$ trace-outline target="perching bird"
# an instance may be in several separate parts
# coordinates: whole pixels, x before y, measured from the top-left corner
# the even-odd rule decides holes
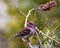
[[[27,23],[27,27],[24,28],[14,36],[13,35],[12,39],[17,37],[21,37],[25,39],[27,39],[32,36],[35,32],[35,24],[31,21]]]

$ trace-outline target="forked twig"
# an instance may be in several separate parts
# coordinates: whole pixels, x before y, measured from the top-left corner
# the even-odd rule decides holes
[[[30,10],[29,10],[28,14],[26,16],[24,27],[28,26],[27,25],[28,18],[30,14],[33,10],[36,10],[33,8]]]

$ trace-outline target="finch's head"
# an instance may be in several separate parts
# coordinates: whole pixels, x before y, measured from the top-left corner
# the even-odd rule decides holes
[[[35,28],[35,25],[33,21],[29,21],[27,24],[28,27]]]

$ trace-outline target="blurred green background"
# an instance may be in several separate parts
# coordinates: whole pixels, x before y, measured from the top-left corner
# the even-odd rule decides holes
[[[3,30],[1,31],[0,32],[0,48],[28,48],[26,43],[23,42],[20,37],[14,39],[10,41],[7,40],[9,39],[14,35],[20,31],[24,26],[25,17],[20,13],[19,12],[16,8],[17,6],[19,9],[20,10],[23,12],[25,12],[23,13],[27,15],[28,11],[33,8],[34,8],[34,0],[9,0],[11,1],[7,0],[0,0],[0,30]],[[56,0],[57,4],[57,6],[52,8],[50,11],[43,11],[37,10],[36,12],[37,18],[36,16],[37,22],[36,20],[37,26],[37,27],[45,33],[45,34],[50,36],[56,40],[60,42],[60,0]],[[60,48],[59,44],[55,43],[57,42],[52,41],[46,37],[41,35],[40,33],[40,40],[42,41],[43,47],[44,48],[52,48],[50,47],[52,43],[53,48]],[[34,47],[35,48],[37,48],[38,42],[36,35],[35,33],[30,39],[32,44]],[[36,5],[37,7],[41,5],[42,4],[49,2],[51,0],[36,0]],[[30,21],[34,21],[35,20],[34,16],[34,12],[33,10],[28,20]]]

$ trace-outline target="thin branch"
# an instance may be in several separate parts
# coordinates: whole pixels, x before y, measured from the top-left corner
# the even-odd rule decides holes
[[[54,44],[53,46],[53,40],[51,40],[50,48],[53,48]],[[53,32],[51,36],[55,35],[54,34],[54,32]]]
[[[50,48],[53,48],[53,40],[51,40]],[[54,29],[51,35],[53,38],[54,32],[57,30],[55,29]]]
[[[41,41],[37,32],[36,33],[38,39],[39,47],[39,48],[43,48],[42,42]]]
[[[56,30],[59,26],[59,25],[55,27],[56,28],[52,30],[51,33],[47,34],[50,35],[56,31]]]
[[[34,0],[34,9],[35,7],[34,14],[34,19],[37,26],[36,20],[37,22],[36,10],[36,0]]]
[[[55,32],[59,25],[57,26],[56,26],[54,30],[49,34],[47,34],[53,36]],[[53,48],[54,47],[53,42],[53,40],[51,40],[50,48]]]
[[[28,18],[30,14],[33,10],[36,10],[33,8],[30,10],[29,11],[26,17],[24,27],[28,26],[27,25]]]
[[[28,48],[33,48],[30,42],[27,42],[28,46]]]
[[[20,14],[22,14],[25,18],[26,15],[17,7],[13,2],[13,5],[11,0],[9,0],[9,4],[10,3],[17,9]]]
[[[53,42],[54,41],[51,41],[50,48],[53,48],[54,47]]]
[[[43,35],[54,41],[60,45],[60,42],[59,42],[56,40],[47,35],[41,31],[36,27],[36,30],[42,34]]]
[[[34,0],[34,9],[35,7],[34,14],[34,18],[35,24],[37,27],[37,21],[36,10],[36,0]],[[36,32],[37,37],[38,41],[38,46],[39,48],[43,48],[43,46],[41,40],[40,40],[38,32]]]

